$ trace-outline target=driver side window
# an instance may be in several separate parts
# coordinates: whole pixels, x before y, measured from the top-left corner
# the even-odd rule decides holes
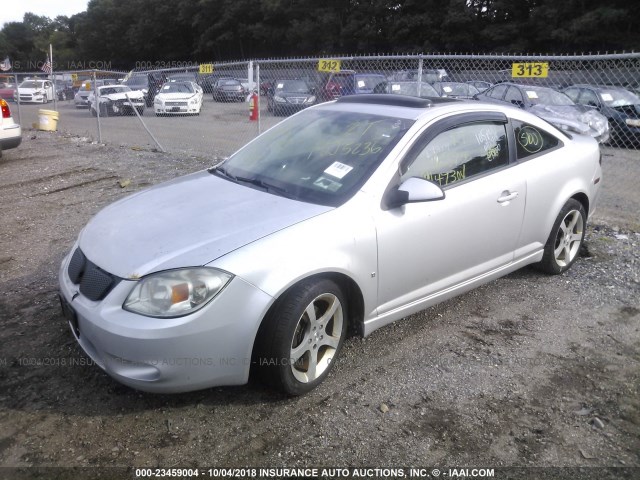
[[[461,182],[469,178],[481,175],[509,164],[505,125],[501,123],[487,122],[480,122],[454,127],[439,134],[423,147],[418,147],[409,154],[409,166],[402,176],[402,181],[412,177],[424,178],[444,187]]]

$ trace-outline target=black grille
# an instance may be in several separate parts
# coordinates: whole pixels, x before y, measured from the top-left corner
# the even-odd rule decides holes
[[[82,251],[78,248],[73,254],[68,267],[68,274],[72,283],[80,285],[80,292],[91,300],[96,301],[102,300],[122,279],[103,270],[86,258]]]

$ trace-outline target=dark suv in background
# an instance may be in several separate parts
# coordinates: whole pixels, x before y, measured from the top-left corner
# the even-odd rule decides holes
[[[145,97],[145,102],[148,107],[152,106],[156,95],[160,90],[163,84],[167,81],[167,75],[163,72],[157,72],[137,73],[133,72],[123,83],[133,90],[138,90],[143,92]]]

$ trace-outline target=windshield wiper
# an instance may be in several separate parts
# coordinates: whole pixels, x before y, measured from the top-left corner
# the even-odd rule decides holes
[[[237,177],[227,172],[225,168],[221,166],[211,169],[210,172],[216,175],[229,180],[235,183],[239,183]]]
[[[269,193],[271,193],[288,198],[295,198],[292,194],[285,189],[256,178],[239,177],[235,177],[236,181],[246,183],[257,186],[263,189]]]
[[[256,178],[236,176],[228,172],[221,166],[210,170],[210,172],[236,183],[247,183],[258,187],[269,193],[271,193],[288,198],[294,198],[296,197],[285,189]]]

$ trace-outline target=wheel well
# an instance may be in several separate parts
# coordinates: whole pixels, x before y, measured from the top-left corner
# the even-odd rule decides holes
[[[335,272],[326,272],[303,278],[296,283],[292,285],[280,295],[269,309],[262,320],[253,343],[252,354],[252,358],[255,351],[266,318],[269,318],[273,311],[278,307],[280,299],[289,291],[301,282],[314,279],[331,279],[340,287],[345,295],[348,299],[348,335],[356,335],[363,336],[364,330],[363,320],[364,318],[364,302],[362,293],[359,287],[355,281],[346,275]]]
[[[348,299],[348,315],[347,336],[364,336],[364,302],[361,290],[355,281],[346,275],[335,272],[327,272],[304,278],[292,285],[279,296],[262,319],[253,342],[251,357],[252,362],[250,370],[250,376],[254,378],[256,371],[256,356],[261,349],[260,339],[266,323],[265,320],[269,318],[277,307],[284,295],[301,282],[313,279],[331,279],[341,288],[344,294]]]
[[[588,217],[589,211],[589,200],[585,193],[576,193],[571,197],[581,203]]]

